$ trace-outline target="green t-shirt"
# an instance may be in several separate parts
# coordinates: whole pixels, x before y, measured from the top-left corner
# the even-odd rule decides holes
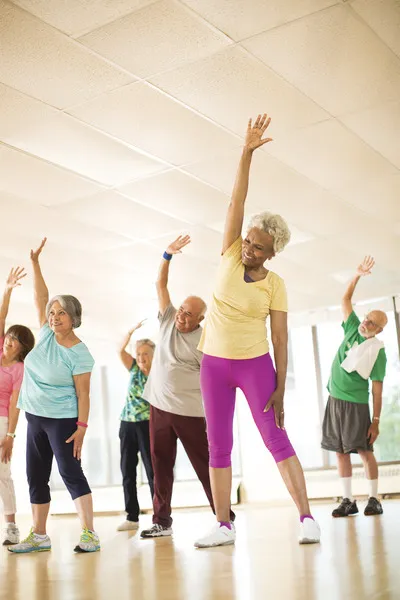
[[[131,374],[126,402],[121,414],[120,421],[135,422],[149,420],[150,416],[150,404],[142,397],[145,384],[147,380],[147,376],[141,371],[134,360],[130,372]]]
[[[342,368],[341,364],[346,357],[347,353],[353,346],[364,342],[365,338],[359,334],[358,328],[361,322],[353,310],[345,323],[342,323],[345,335],[344,339],[338,350],[332,365],[330,378],[327,386],[331,396],[338,399],[351,402],[363,404],[368,404],[369,400],[369,380],[361,377],[356,371],[349,373]],[[383,381],[385,376],[387,359],[385,349],[381,347],[370,375],[371,381]]]

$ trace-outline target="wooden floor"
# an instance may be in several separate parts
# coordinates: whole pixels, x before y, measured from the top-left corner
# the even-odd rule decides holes
[[[317,504],[312,508],[321,525],[323,536],[321,545],[301,546],[297,545],[297,517],[292,507],[267,508],[259,506],[240,507],[237,512],[237,541],[234,547],[195,550],[192,541],[214,522],[209,511],[179,511],[175,513],[174,537],[155,540],[141,540],[137,534],[115,532],[120,517],[98,517],[95,526],[101,537],[102,551],[92,555],[75,555],[72,551],[79,533],[77,520],[69,517],[51,518],[49,530],[53,544],[52,552],[30,555],[12,555],[5,550],[0,555],[0,598],[10,600],[228,600],[333,600],[400,599],[400,500],[387,500],[384,504],[385,514],[380,517],[365,517],[362,513],[355,517],[333,520],[330,515],[333,505]],[[25,533],[29,526],[29,519],[25,517],[19,522]],[[150,525],[150,516],[142,517],[142,526]]]

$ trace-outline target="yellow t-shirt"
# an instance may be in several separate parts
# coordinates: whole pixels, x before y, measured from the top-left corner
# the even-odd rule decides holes
[[[244,279],[244,266],[242,262],[242,239],[240,236],[222,256],[217,274],[217,281],[211,306],[208,312],[198,348],[206,354],[217,357],[233,359],[246,359],[253,358],[266,354],[269,350],[266,327],[266,320],[271,310],[287,312],[287,296],[284,281],[276,274],[269,271],[265,279],[251,283],[246,283]]]

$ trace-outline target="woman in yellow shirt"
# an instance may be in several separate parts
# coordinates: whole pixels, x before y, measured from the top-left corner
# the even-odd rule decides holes
[[[209,534],[195,542],[196,547],[205,547],[232,544],[235,540],[235,529],[229,518],[232,476],[231,465],[231,454],[233,442],[233,422],[236,388],[240,388],[246,396],[255,422],[266,446],[274,457],[284,481],[300,513],[300,543],[314,543],[320,541],[320,528],[311,516],[302,467],[284,429],[284,412],[283,405],[287,365],[287,300],[284,282],[279,276],[264,267],[264,263],[283,250],[290,239],[290,231],[282,217],[267,212],[257,215],[251,220],[245,239],[241,237],[251,161],[254,150],[273,140],[261,138],[272,120],[266,114],[258,116],[253,126],[250,119],[236,180],[226,219],[221,260],[211,307],[208,312],[199,348],[204,353],[201,369],[201,386],[205,410],[210,453],[210,478],[218,523]],[[269,352],[266,328],[266,320],[269,315],[276,367],[275,371]]]

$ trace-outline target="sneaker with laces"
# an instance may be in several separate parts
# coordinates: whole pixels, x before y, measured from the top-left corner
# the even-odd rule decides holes
[[[299,544],[311,544],[320,542],[321,533],[320,528],[318,524],[314,519],[306,517],[300,525]]]
[[[122,531],[128,531],[137,530],[139,527],[139,523],[140,522],[136,521],[125,520],[124,522],[120,524],[117,528],[117,531],[121,532]]]
[[[42,552],[51,550],[51,541],[48,535],[42,536],[39,537],[33,530],[32,527],[29,534],[22,542],[8,547],[8,552],[19,553]]]
[[[18,544],[20,541],[20,533],[18,528],[16,524],[14,523],[8,523],[4,531],[3,544],[5,546]]]
[[[332,511],[332,516],[336,518],[341,517],[345,517],[357,514],[359,511],[355,499],[353,502],[348,498],[344,498],[340,504],[337,508]]]
[[[98,536],[95,532],[86,528],[82,530],[79,543],[74,549],[75,552],[80,553],[86,553],[95,552],[100,550],[100,541]]]
[[[230,545],[235,544],[236,535],[236,531],[234,527],[230,529],[224,525],[220,525],[218,522],[209,533],[205,536],[195,541],[194,546],[198,548],[203,548],[219,546]]]
[[[368,516],[379,515],[383,514],[383,510],[382,506],[380,502],[377,498],[373,497],[370,497],[368,501],[367,505],[364,511],[364,515]]]
[[[141,533],[141,538],[149,538],[167,536],[171,536],[172,534],[172,528],[170,527],[166,527],[156,523],[150,529],[144,530]]]

